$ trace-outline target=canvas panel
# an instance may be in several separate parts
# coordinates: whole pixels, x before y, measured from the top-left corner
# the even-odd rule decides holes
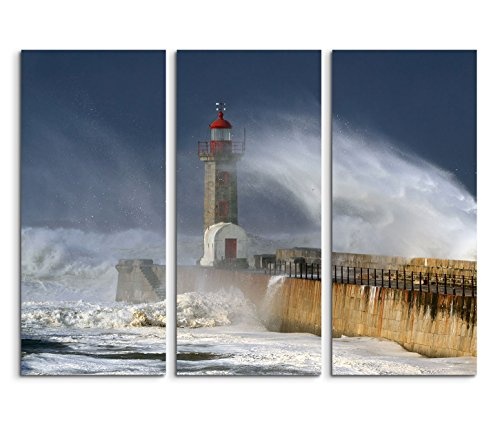
[[[476,373],[477,339],[476,213],[476,51],[334,51],[332,71],[333,126],[332,151],[332,249],[332,327],[332,371],[334,375],[472,375]]]
[[[184,375],[317,375],[321,372],[321,342],[320,210],[321,206],[320,51],[179,51],[177,55],[177,169],[177,374]]]
[[[21,375],[160,375],[165,373],[165,53],[161,51],[23,51],[22,55],[21,102]]]

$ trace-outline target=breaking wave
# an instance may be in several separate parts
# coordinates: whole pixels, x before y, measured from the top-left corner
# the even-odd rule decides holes
[[[26,302],[22,303],[21,320],[21,325],[23,329],[54,327],[85,328],[103,328],[107,329],[114,328],[155,326],[160,327],[166,327],[166,313],[164,301],[150,304],[140,304],[134,305],[119,303],[105,303],[65,302]]]
[[[230,288],[230,290],[220,290],[216,292],[209,292],[205,293],[193,292],[185,293],[177,295],[177,327],[190,328],[225,326],[237,324],[259,324],[255,306],[244,295],[241,291],[235,288]]]
[[[112,233],[89,232],[77,229],[64,229],[34,228],[28,227],[21,230],[21,263],[22,297],[23,301],[83,300],[92,301],[114,300],[116,292],[117,274],[115,266],[120,258],[149,258],[160,264],[164,264],[164,237],[154,232],[136,229]]]
[[[270,276],[264,297],[259,308],[260,317],[268,330],[280,331],[282,319],[280,314],[275,314],[281,310],[281,293],[286,277],[285,275],[276,275],[274,276]]]
[[[474,260],[476,256],[476,220],[477,208],[475,199],[455,177],[452,173],[445,171],[415,155],[400,150],[386,141],[355,133],[335,120],[332,153],[333,162],[332,207],[332,238],[334,251],[415,257],[427,257]]]

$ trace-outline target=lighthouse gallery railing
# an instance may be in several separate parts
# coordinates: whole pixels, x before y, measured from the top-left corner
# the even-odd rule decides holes
[[[245,150],[245,142],[239,142],[233,141],[229,142],[223,141],[222,142],[216,141],[211,141],[209,142],[198,142],[198,157],[204,157],[218,155],[240,155],[244,154]]]

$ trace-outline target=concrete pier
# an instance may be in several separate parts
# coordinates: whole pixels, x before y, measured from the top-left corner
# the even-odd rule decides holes
[[[431,357],[477,356],[477,298],[459,293],[444,293],[380,286],[369,286],[361,283],[335,282],[332,286],[332,317],[333,337],[344,335],[380,337],[397,342],[407,349]],[[321,335],[321,281],[312,277],[308,279],[286,276],[270,276],[260,271],[223,269],[180,265],[177,269],[177,293],[192,292],[210,292],[235,286],[266,315],[266,324],[269,330],[281,332],[302,332]],[[116,267],[119,273],[116,300],[136,303],[161,301],[165,299],[165,267],[144,259],[140,260],[121,260]],[[476,262],[428,259],[402,259],[398,257],[379,257],[350,254],[337,254],[339,262],[354,267],[384,267],[416,272],[432,270],[450,273],[460,273],[476,277]],[[313,258],[316,252],[300,250],[301,256]],[[295,249],[292,253],[282,251],[278,254],[288,258],[298,253]],[[278,279],[270,292],[270,279]]]
[[[116,297],[116,301],[124,301],[134,303],[164,301],[166,292],[165,266],[153,264],[153,260],[147,259],[122,259],[116,266],[118,273],[118,281]]]

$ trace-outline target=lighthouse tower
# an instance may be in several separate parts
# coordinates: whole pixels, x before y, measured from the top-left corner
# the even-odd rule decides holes
[[[221,222],[229,222],[238,225],[237,186],[237,163],[243,154],[245,146],[243,142],[234,142],[231,137],[232,125],[224,118],[225,102],[219,102],[215,104],[219,116],[210,125],[210,141],[198,142],[198,155],[201,161],[205,161],[204,198],[204,230],[212,225]]]
[[[237,183],[237,163],[244,153],[246,141],[238,142],[232,140],[232,124],[224,118],[225,102],[216,102],[217,118],[210,125],[210,141],[198,142],[198,158],[205,163],[204,190],[204,256],[200,261],[200,265],[213,266],[249,267],[246,257],[247,236],[245,232],[238,224]]]

